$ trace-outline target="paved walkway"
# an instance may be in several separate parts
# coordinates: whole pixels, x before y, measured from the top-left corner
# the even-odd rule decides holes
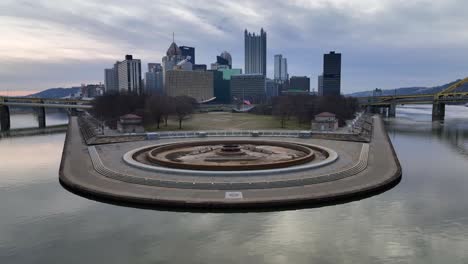
[[[94,167],[88,152],[88,148],[81,137],[75,116],[70,121],[60,169],[60,180],[67,186],[73,189],[100,197],[122,202],[130,202],[156,205],[194,207],[238,207],[288,205],[298,203],[305,203],[309,204],[346,198],[351,198],[386,186],[398,181],[401,176],[401,169],[380,118],[374,118],[373,138],[369,146],[369,157],[366,169],[352,176],[337,180],[318,183],[290,186],[280,186],[271,188],[251,189],[239,189],[227,190],[165,187],[130,183],[105,177],[97,172]]]

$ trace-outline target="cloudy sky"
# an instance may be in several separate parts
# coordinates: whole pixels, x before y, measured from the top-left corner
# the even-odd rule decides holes
[[[0,5],[0,93],[26,93],[31,90],[40,90],[52,87],[65,87],[87,83],[103,82],[104,69],[129,53],[142,60],[144,72],[148,62],[160,62],[171,42],[174,31],[176,44],[196,47],[196,63],[210,64],[215,60],[215,56],[225,50],[232,54],[234,67],[243,67],[243,29],[258,32],[262,26],[267,32],[268,60],[268,76],[273,77],[273,54],[282,54],[287,57],[290,75],[311,76],[311,88],[317,88],[317,75],[321,73],[323,54],[333,49],[342,53],[342,91],[346,93],[376,88],[392,88],[406,86],[433,86],[468,76],[468,1],[460,0],[305,0],[291,1],[265,0],[249,1],[209,0],[205,1],[151,0],[99,0],[1,0]]]

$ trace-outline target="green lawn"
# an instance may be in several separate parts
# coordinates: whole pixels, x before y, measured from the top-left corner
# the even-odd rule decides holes
[[[210,112],[208,113],[197,113],[192,115],[190,119],[184,120],[182,124],[182,130],[232,130],[243,129],[247,130],[252,129],[282,129],[281,127],[280,120],[272,116],[264,115],[258,115],[246,113],[215,112]],[[152,125],[145,127],[146,131],[170,131],[179,130],[178,125],[178,121],[171,117],[168,121],[168,126],[166,127],[162,123],[160,130],[156,129],[156,125]],[[292,117],[291,120],[287,120],[285,129],[310,129],[310,124],[300,124]]]

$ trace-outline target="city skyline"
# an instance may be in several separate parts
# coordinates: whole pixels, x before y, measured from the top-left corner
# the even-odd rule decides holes
[[[467,3],[423,1],[415,3],[397,3],[393,1],[355,1],[351,4],[336,0],[327,1],[266,4],[262,1],[229,3],[220,1],[213,4],[196,6],[186,2],[163,1],[153,4],[137,4],[121,1],[116,4],[97,4],[85,1],[63,3],[47,1],[6,1],[0,4],[0,30],[6,38],[17,41],[5,41],[0,44],[0,76],[2,80],[0,93],[7,91],[41,90],[46,88],[75,86],[81,83],[93,83],[104,82],[102,69],[107,68],[127,53],[141,59],[143,64],[160,61],[175,32],[176,43],[197,48],[197,63],[208,64],[213,61],[213,57],[225,50],[232,54],[234,68],[244,68],[242,34],[245,28],[255,31],[262,27],[268,32],[267,76],[273,78],[273,54],[287,54],[289,72],[294,75],[311,77],[311,89],[316,89],[317,77],[321,72],[321,56],[332,49],[345,55],[342,67],[342,93],[348,93],[372,89],[377,87],[385,89],[409,86],[432,86],[466,77],[465,67],[468,56],[466,51],[464,21],[468,22],[461,11]],[[220,9],[230,9],[229,16],[221,15]],[[296,19],[279,21],[274,17],[291,17]],[[160,20],[152,17],[155,12],[161,15]],[[24,78],[24,71],[29,72],[28,78]],[[425,30],[429,24],[432,30]]]

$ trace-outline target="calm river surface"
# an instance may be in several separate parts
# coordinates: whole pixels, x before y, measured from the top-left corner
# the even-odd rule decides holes
[[[62,188],[58,181],[58,171],[65,134],[0,139],[0,263],[254,263],[468,263],[468,107],[448,106],[445,124],[440,127],[431,125],[431,106],[407,106],[397,110],[397,119],[387,120],[387,128],[402,164],[403,178],[398,186],[382,194],[366,199],[345,204],[318,208],[273,212],[249,213],[192,213],[170,212],[122,207],[89,200],[73,194]],[[35,126],[33,116],[17,116],[12,119],[12,127]],[[48,124],[65,122],[64,116],[48,116]]]

